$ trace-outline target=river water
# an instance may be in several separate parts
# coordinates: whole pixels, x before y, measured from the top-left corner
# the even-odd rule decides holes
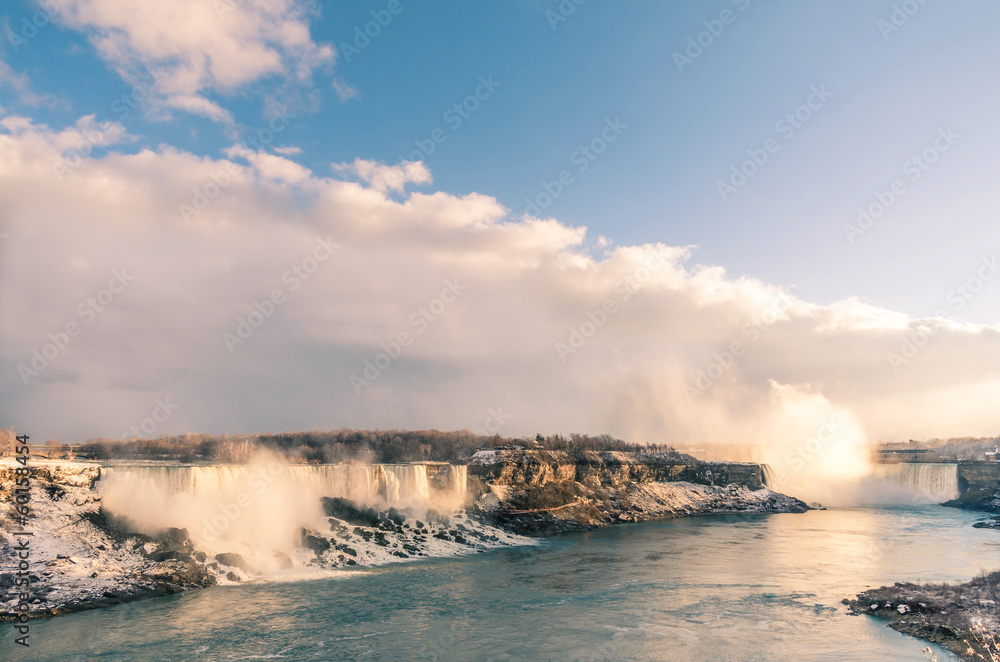
[[[924,642],[894,632],[874,618],[848,615],[840,600],[862,589],[899,581],[965,581],[984,569],[1000,568],[1000,533],[969,526],[983,516],[936,506],[903,506],[887,508],[833,509],[802,514],[707,516],[610,527],[586,533],[559,536],[532,547],[510,548],[469,557],[397,564],[320,579],[219,587],[32,623],[30,651],[14,645],[10,631],[3,632],[4,659],[24,660],[209,661],[260,660],[795,660],[924,660]],[[953,659],[946,651],[934,648],[940,660]]]

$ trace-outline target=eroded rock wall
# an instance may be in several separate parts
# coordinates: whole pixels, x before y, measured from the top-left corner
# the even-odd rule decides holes
[[[764,483],[765,467],[752,463],[701,462],[679,453],[566,452],[511,449],[479,451],[471,459],[468,469],[469,489],[478,509],[495,519],[500,525],[518,532],[538,535],[624,521],[634,521],[700,513],[769,512],[800,512],[808,508],[801,501],[769,491]]]
[[[585,451],[571,454],[562,451],[509,450],[476,452],[469,464],[469,476],[475,476],[483,483],[530,487],[560,481],[573,481],[592,487],[618,487],[633,483],[680,481],[706,485],[723,485],[736,484],[755,490],[765,487],[763,466],[755,463],[698,462],[688,456],[678,453],[659,454]]]

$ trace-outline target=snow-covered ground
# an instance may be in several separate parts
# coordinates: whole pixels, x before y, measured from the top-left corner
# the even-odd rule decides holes
[[[154,490],[143,482],[118,484],[132,485],[127,495],[118,489],[114,501],[103,495],[100,466],[88,463],[38,462],[31,463],[31,516],[23,526],[15,520],[14,488],[18,463],[0,459],[0,500],[7,505],[0,532],[0,587],[5,589],[0,606],[1,618],[9,620],[20,600],[15,587],[19,561],[17,549],[26,539],[30,550],[25,575],[32,581],[28,590],[31,616],[50,615],[203,586],[252,581],[287,581],[349,574],[353,569],[426,558],[471,554],[501,547],[536,543],[536,539],[523,537],[492,525],[466,511],[439,512],[425,504],[390,509],[384,501],[377,509],[342,498],[307,498],[298,485],[275,480],[261,503],[251,502],[242,480],[213,482],[213,494],[223,510],[232,514],[226,526],[205,534],[204,523],[220,521],[199,512],[205,508],[177,508],[177,502],[204,501],[182,483],[173,490]],[[530,511],[529,519],[544,516],[585,526],[700,513],[789,511],[799,502],[766,489],[754,491],[740,485],[712,486],[680,482],[637,482],[598,491],[579,484],[576,501],[542,512]],[[475,511],[507,519],[505,526],[537,534],[549,529],[515,528],[517,513],[502,509],[522,487],[493,483],[478,500]],[[134,519],[145,512],[157,514],[143,524]],[[240,513],[225,510],[231,504],[242,504]],[[116,510],[123,504],[131,505],[126,516]],[[24,530],[34,533],[29,538],[12,535]],[[279,502],[283,508],[264,508]]]
[[[26,525],[22,526],[12,519],[13,503],[14,471],[19,465],[8,459],[0,461],[0,494],[8,512],[1,531],[3,558],[0,580],[5,589],[2,610],[7,614],[18,604],[18,595],[12,588],[20,559],[13,548],[27,540],[30,584],[28,590],[32,612],[104,598],[105,594],[124,595],[135,591],[136,578],[155,565],[128,545],[117,542],[87,518],[87,513],[97,513],[100,497],[90,488],[98,475],[98,466],[79,463],[32,463],[30,515]],[[11,534],[24,530],[34,535],[16,538]]]
[[[26,537],[14,538],[13,532],[30,531],[28,568],[31,615],[49,615],[206,585],[251,581],[289,581],[339,574],[347,569],[426,558],[476,553],[498,547],[534,543],[527,539],[484,524],[460,512],[448,514],[399,511],[380,514],[378,521],[350,521],[331,517],[324,520],[324,526],[304,527],[299,538],[284,549],[252,549],[234,541],[228,546],[224,537],[217,544],[221,558],[197,550],[184,529],[178,528],[153,536],[116,529],[101,513],[102,495],[95,488],[100,471],[97,464],[58,462],[31,462],[31,515],[25,527],[12,518],[16,462],[0,459],[0,498],[7,507],[0,529],[0,585],[5,589],[0,608],[8,621],[19,601],[13,586],[19,562],[15,549]]]
[[[781,512],[798,508],[801,504],[798,500],[765,488],[754,490],[739,485],[713,486],[683,482],[650,482],[631,485],[626,490],[633,509],[650,517],[658,517],[683,514],[740,512]]]

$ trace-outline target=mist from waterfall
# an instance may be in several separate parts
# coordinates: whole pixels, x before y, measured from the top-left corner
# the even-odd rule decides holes
[[[806,388],[772,384],[771,404],[755,425],[747,424],[742,430],[726,432],[723,438],[734,441],[717,445],[707,444],[700,447],[696,456],[701,459],[758,462],[765,465],[765,482],[770,489],[790,495],[812,504],[838,507],[941,503],[959,496],[957,467],[954,463],[898,464],[882,464],[872,459],[873,447],[863,425],[850,409],[839,406],[822,395]]]
[[[206,553],[237,552],[249,557],[260,568],[273,567],[276,550],[295,558],[303,528],[320,531],[330,528],[321,504],[321,497],[343,497],[366,507],[408,509],[416,518],[425,516],[429,508],[446,513],[463,507],[466,499],[466,466],[442,464],[381,464],[289,465],[261,457],[251,464],[238,465],[188,466],[131,466],[103,467],[98,486],[106,513],[126,521],[131,529],[154,536],[171,527],[187,529],[195,548]]]
[[[771,489],[806,499],[820,491],[829,496],[819,503],[826,506],[848,507],[853,506],[918,505],[938,504],[957,498],[960,493],[958,481],[958,465],[953,463],[903,463],[885,464],[871,463],[866,474],[849,478],[831,479],[810,489],[803,489],[800,483],[794,484],[765,464],[764,469],[765,483]]]
[[[951,463],[898,463],[873,465],[871,473],[863,482],[861,496],[865,504],[934,504],[957,498],[959,494],[958,477],[958,465]]]

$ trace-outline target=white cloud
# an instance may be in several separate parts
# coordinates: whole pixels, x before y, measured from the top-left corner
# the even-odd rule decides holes
[[[359,98],[359,93],[356,87],[347,83],[340,79],[333,79],[332,86],[338,97],[341,102],[345,102],[350,99],[355,98]]]
[[[7,134],[0,134],[0,153],[6,158],[0,159],[0,176],[8,176],[19,170],[29,170],[58,183],[57,171],[60,166],[75,169],[76,157],[86,156],[95,150],[133,141],[133,137],[129,135],[121,124],[116,122],[97,123],[94,115],[83,116],[73,126],[58,130],[50,130],[46,125],[34,125],[30,119],[22,116],[7,115],[0,118],[0,125]],[[70,158],[74,160],[72,166],[67,162]]]
[[[262,177],[288,183],[295,184],[303,182],[309,179],[311,175],[311,171],[289,159],[261,152],[250,152],[245,157]]]
[[[66,130],[50,129],[16,117],[0,119],[0,233],[6,234],[0,266],[0,416],[47,439],[119,434],[148,410],[153,398],[171,392],[183,405],[162,431],[236,431],[360,427],[478,427],[488,408],[501,406],[512,415],[504,433],[608,432],[641,441],[772,440],[780,433],[793,448],[827,416],[838,413],[848,419],[844,440],[996,433],[1000,384],[984,359],[1000,355],[1000,329],[920,320],[936,333],[898,373],[886,361],[918,321],[850,299],[826,307],[803,301],[778,287],[692,264],[692,248],[656,245],[587,248],[586,231],[548,219],[516,219],[489,195],[406,192],[406,185],[430,183],[431,174],[421,162],[390,166],[362,160],[339,165],[339,174],[359,181],[320,176],[282,156],[246,151],[229,154],[245,167],[168,148],[86,157],[61,184],[54,178],[49,163],[88,128],[88,118]],[[69,322],[82,322],[76,308],[125,266],[136,277],[26,388],[16,371]],[[349,381],[404,330],[415,339],[359,397]],[[287,299],[231,354],[223,339],[278,287]],[[342,245],[295,287],[282,276],[312,254],[322,236]],[[412,318],[440,295],[448,278],[468,288],[420,331]],[[737,343],[744,349],[699,396],[688,388]],[[208,192],[205,206],[186,224],[178,206],[192,203],[192,191]],[[555,343],[575,344],[572,333],[588,338],[562,361]]]
[[[369,184],[372,189],[381,193],[392,191],[401,193],[407,183],[427,184],[432,182],[432,177],[428,168],[420,161],[409,162],[405,161],[395,166],[391,166],[360,158],[351,163],[333,164],[333,169],[338,172],[353,174]]]
[[[153,0],[65,0],[55,18],[64,26],[83,32],[103,59],[128,82],[134,85],[143,84],[150,72],[157,72],[157,82],[151,88],[152,97],[168,109],[176,109],[224,122],[232,122],[231,114],[207,96],[212,93],[230,95],[257,81],[271,77],[308,86],[315,69],[333,63],[335,52],[331,46],[314,43],[309,33],[309,20],[317,12],[315,3],[295,0],[175,0],[168,2]]]

